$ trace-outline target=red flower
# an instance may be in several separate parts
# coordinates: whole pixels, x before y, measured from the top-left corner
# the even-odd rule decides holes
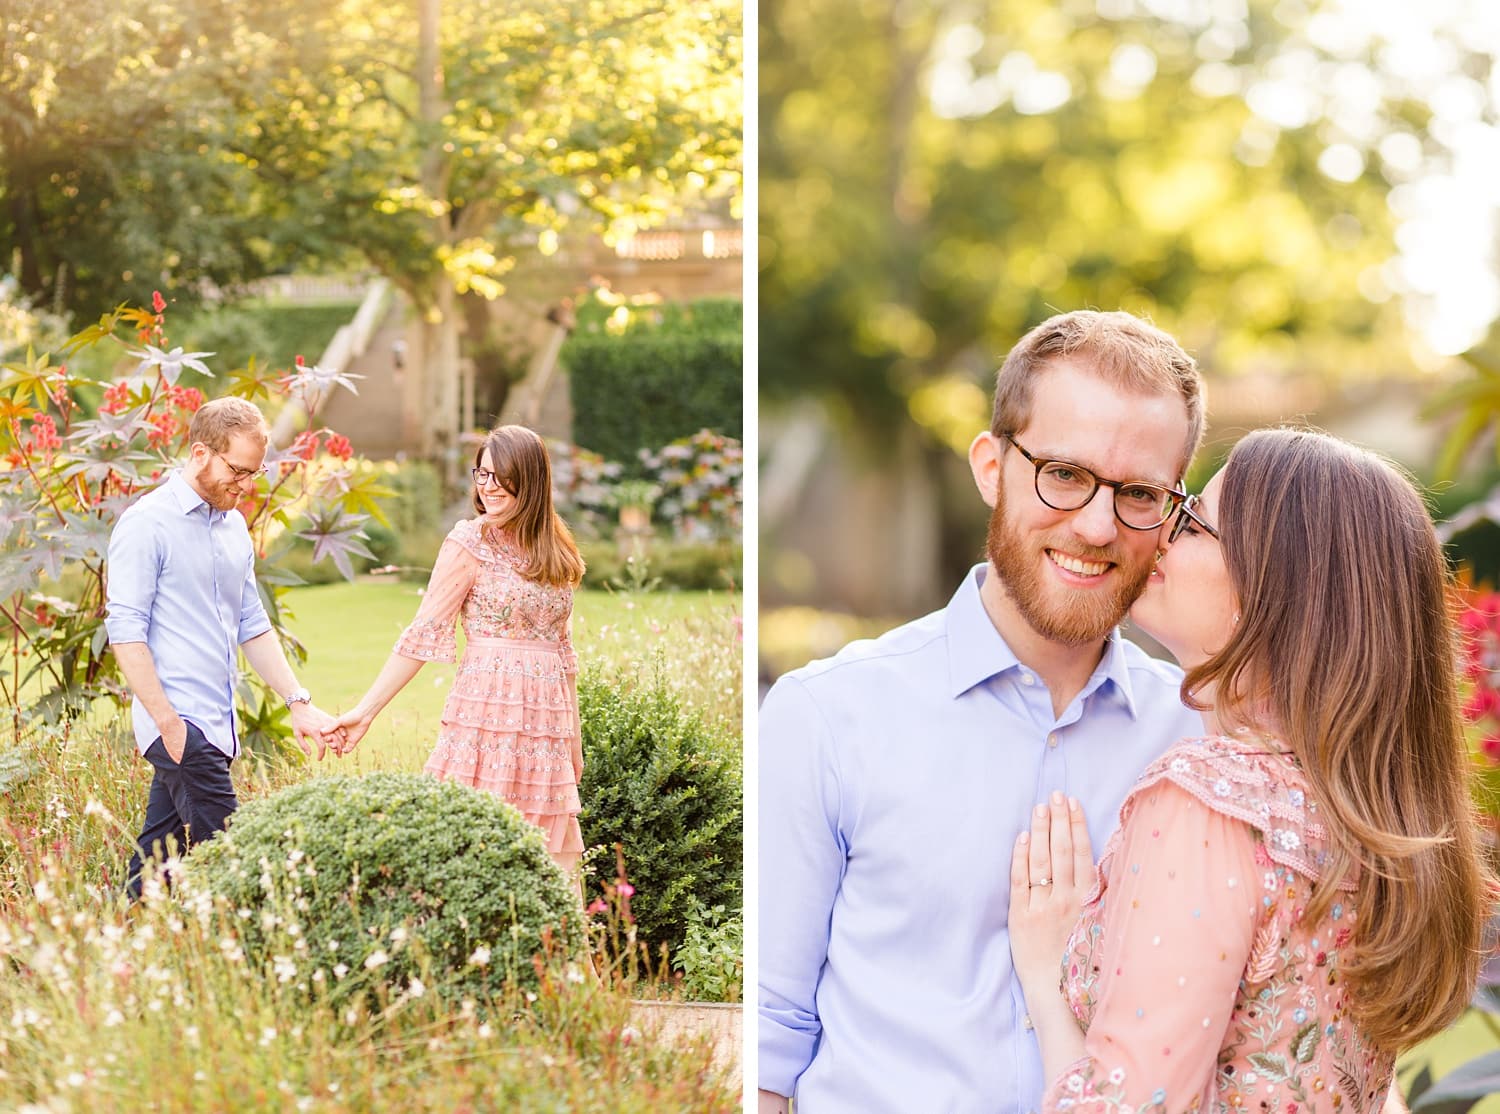
[[[325,447],[328,453],[342,461],[347,461],[354,453],[349,439],[339,434],[330,434],[326,440]]]
[[[1493,763],[1500,764],[1500,737],[1491,734],[1480,741],[1480,749],[1484,756]]]
[[[289,454],[297,457],[305,461],[311,461],[316,454],[319,431],[313,430],[305,430],[297,435],[289,448]]]
[[[295,356],[295,364],[299,369],[305,367],[304,357],[300,354]]]
[[[117,382],[106,388],[100,408],[102,412],[113,414],[121,411],[127,408],[129,403],[129,386],[123,382]]]
[[[153,311],[158,314],[163,313],[166,307],[166,303],[163,297],[159,291],[153,291],[152,300]]]
[[[179,428],[177,416],[169,413],[155,415],[150,421],[152,428],[147,437],[148,446],[154,448],[165,448],[175,437]]]
[[[196,412],[204,404],[204,397],[201,391],[196,388],[181,386],[173,386],[168,389],[168,395],[173,405],[190,413]]]
[[[50,628],[56,620],[45,603],[38,603],[33,613],[34,620],[39,627]]]

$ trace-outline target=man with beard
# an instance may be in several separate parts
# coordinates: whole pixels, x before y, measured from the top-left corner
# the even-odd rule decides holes
[[[1181,480],[1204,426],[1201,381],[1193,360],[1167,334],[1127,314],[1082,311],[1052,317],[1021,339],[998,372],[992,427],[970,445],[970,467],[991,514],[985,563],[973,568],[945,609],[784,676],[767,695],[760,713],[759,1062],[760,1110],[781,1112],[795,1093],[798,1114],[913,1112],[1027,1114],[1038,1107],[1046,1080],[1011,960],[1007,931],[1009,851],[1034,810],[1059,793],[1081,799],[1096,847],[1101,846],[1137,773],[1173,740],[1201,732],[1201,720],[1179,703],[1180,670],[1150,658],[1114,629],[1151,574],[1162,526],[1179,505]]]
[[[310,757],[314,740],[321,758],[326,747],[320,732],[335,720],[312,705],[307,690],[298,685],[258,594],[254,571],[255,553],[244,516],[233,512],[263,473],[269,434],[259,410],[246,400],[230,397],[208,402],[195,413],[189,428],[190,452],[186,465],[125,510],[114,528],[109,543],[106,630],[132,697],[132,718],[138,750],[154,768],[143,829],[128,869],[126,892],[132,901],[141,897],[143,857],[161,856],[174,841],[179,851],[218,834],[237,805],[229,767],[239,750],[233,710],[238,651],[287,704],[296,738]]]

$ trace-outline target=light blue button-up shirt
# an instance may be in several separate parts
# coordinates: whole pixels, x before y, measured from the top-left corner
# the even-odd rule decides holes
[[[978,591],[989,566],[971,570],[947,608],[782,677],[765,698],[759,718],[759,1088],[796,1096],[798,1113],[1023,1114],[1038,1109],[1046,1080],[1009,951],[1007,920],[1010,852],[1033,807],[1057,789],[1082,801],[1096,855],[1117,823],[1119,807],[1139,772],[1174,740],[1203,733],[1200,716],[1180,704],[1181,672],[1114,634],[1090,680],[1059,717],[1044,682],[1017,661],[984,610]]]
[[[111,643],[146,642],[167,698],[179,715],[197,726],[211,743],[232,758],[239,752],[233,713],[238,645],[272,628],[257,590],[254,572],[254,549],[244,517],[237,511],[212,510],[179,473],[175,473],[122,513],[110,537],[107,564],[107,632]],[[132,720],[138,748],[143,754],[161,732],[137,696],[132,702]]]

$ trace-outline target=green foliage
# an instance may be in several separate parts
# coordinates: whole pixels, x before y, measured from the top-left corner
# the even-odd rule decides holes
[[[358,307],[358,302],[332,302],[316,304],[279,304],[256,300],[247,300],[195,313],[185,321],[180,330],[190,347],[213,351],[231,366],[243,366],[252,356],[270,368],[283,369],[293,366],[296,357],[300,355],[310,364],[317,362],[339,328],[349,323]]]
[[[565,346],[560,360],[570,369],[575,410],[574,435],[578,443],[613,460],[634,461],[638,452],[708,429],[739,439],[742,435],[742,334],[734,312],[715,302],[702,323],[688,311],[656,322],[635,319],[623,335],[613,335],[601,326],[590,330],[580,326]]]
[[[684,590],[721,590],[737,586],[742,581],[743,551],[741,544],[732,541],[696,542],[655,539],[650,544],[644,560],[651,578],[657,579],[662,587]],[[629,582],[632,575],[627,567],[628,555],[623,555],[613,541],[583,542],[580,547],[587,565],[583,586],[590,588],[604,588]]]
[[[1399,298],[1367,299],[1371,274],[1395,252],[1387,190],[1407,179],[1374,150],[1385,137],[1421,137],[1431,109],[1413,100],[1413,87],[1355,55],[1332,60],[1311,30],[1318,20],[1290,16],[1272,0],[1253,0],[1231,12],[1135,5],[1058,5],[1042,0],[922,6],[894,25],[885,9],[844,0],[806,4],[774,0],[760,8],[760,384],[767,396],[827,395],[871,447],[881,445],[893,425],[914,420],[936,431],[942,416],[922,388],[961,386],[973,432],[985,422],[989,376],[1021,333],[1053,312],[1089,307],[1148,313],[1214,372],[1275,367],[1298,373],[1389,372],[1408,347]],[[1341,100],[1313,98],[1305,125],[1280,126],[1251,110],[1244,97],[1295,59],[1309,75],[1358,73],[1367,128],[1361,140],[1339,130],[1340,140],[1361,146],[1364,170],[1354,181],[1336,181],[1318,168],[1335,126],[1316,115]],[[1488,67],[1460,43],[1462,20],[1438,32],[1456,55]],[[1045,77],[1057,98],[1036,104]],[[1129,57],[1140,67],[1132,78],[1119,67]]]
[[[740,915],[727,915],[724,906],[716,906],[712,909],[695,909],[690,918],[683,946],[678,949],[673,958],[674,967],[682,973],[682,993],[690,999],[700,1001],[737,1002],[743,999],[744,958],[743,919]]]
[[[123,510],[139,495],[156,486],[187,450],[189,423],[205,397],[180,379],[189,372],[220,384],[203,361],[215,353],[172,348],[167,338],[164,299],[154,293],[152,309],[119,307],[67,341],[58,351],[63,361],[89,349],[112,349],[130,371],[106,385],[88,379],[32,349],[0,370],[0,627],[12,651],[0,658],[0,698],[49,724],[82,716],[99,697],[122,704],[126,698],[105,630],[105,559],[110,533]],[[266,456],[271,469],[240,508],[259,554],[303,537],[312,543],[315,561],[328,560],[346,576],[352,576],[352,560],[364,553],[362,525],[381,512],[377,500],[384,494],[370,469],[352,458],[346,441],[324,428],[301,433],[287,451]],[[275,374],[247,367],[235,372],[227,389],[244,397],[288,399],[306,387],[312,370]],[[302,649],[281,621],[279,598],[295,579],[270,560],[257,563],[258,585],[271,622],[295,660]],[[244,686],[240,696],[242,721],[258,725],[249,738],[284,738],[290,733],[253,687]],[[97,407],[78,400],[100,395]],[[133,329],[133,340],[117,334]]]
[[[369,971],[399,987],[421,978],[455,999],[492,993],[504,982],[535,986],[534,958],[544,952],[544,935],[574,955],[582,944],[582,915],[576,893],[545,851],[539,831],[510,806],[483,792],[426,776],[386,772],[361,778],[319,777],[244,805],[227,834],[195,850],[190,858],[192,877],[232,908],[252,910],[239,926],[239,941],[254,964],[270,965],[289,937],[304,937],[309,949],[292,962],[331,971],[337,963],[347,969],[350,991],[362,987]]]
[[[584,670],[578,682],[585,760],[580,821],[587,846],[620,844],[635,892],[631,905],[641,940],[654,949],[665,944],[673,952],[683,946],[694,909],[721,907],[737,918],[742,906],[743,795],[737,746],[684,708],[660,672],[609,682],[596,670]]]

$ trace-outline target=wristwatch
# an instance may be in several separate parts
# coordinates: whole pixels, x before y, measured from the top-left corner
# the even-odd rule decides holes
[[[294,704],[303,703],[311,703],[311,697],[309,691],[304,687],[299,687],[284,695],[284,701],[285,705],[289,710]]]

